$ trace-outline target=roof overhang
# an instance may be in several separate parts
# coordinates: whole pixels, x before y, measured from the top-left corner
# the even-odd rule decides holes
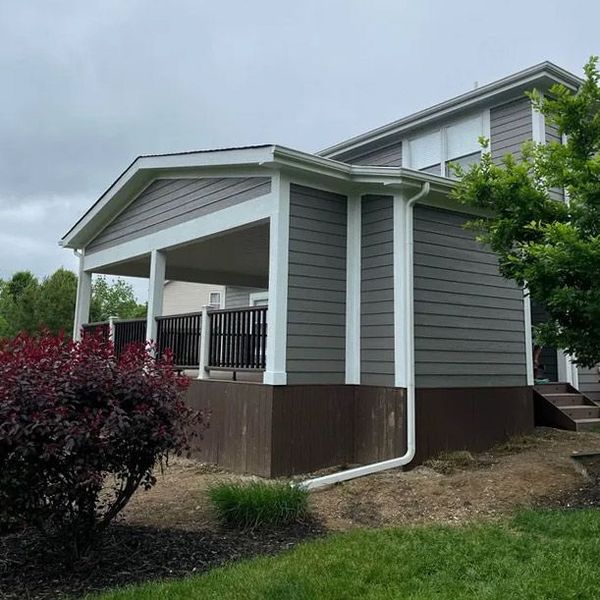
[[[453,98],[341,142],[316,153],[331,158],[350,151],[365,144],[393,136],[397,138],[416,129],[424,127],[461,112],[488,104],[492,98],[499,103],[512,99],[531,89],[546,90],[554,84],[562,84],[573,90],[578,89],[583,80],[566,70],[547,61]]]
[[[77,249],[83,248],[142,191],[153,181],[159,177],[212,174],[218,173],[223,176],[247,168],[262,169],[265,173],[281,170],[313,180],[326,180],[330,183],[337,183],[341,190],[356,190],[365,193],[381,193],[387,190],[389,194],[395,189],[419,189],[427,180],[433,194],[446,196],[455,184],[450,179],[402,168],[352,165],[320,156],[276,145],[264,145],[241,148],[223,149],[163,155],[141,156],[134,160],[129,166],[62,238],[59,243],[63,247]]]

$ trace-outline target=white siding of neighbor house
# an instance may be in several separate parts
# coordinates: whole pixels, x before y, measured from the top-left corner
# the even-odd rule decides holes
[[[225,308],[244,308],[250,306],[250,295],[254,293],[260,293],[268,291],[263,288],[256,288],[233,286],[227,286],[225,298]]]
[[[224,286],[176,281],[170,281],[165,284],[163,299],[163,315],[169,315],[182,314],[201,311],[203,306],[209,304],[211,292],[221,292],[222,298],[225,291]]]
[[[597,366],[590,369],[583,367],[578,367],[579,391],[581,392],[596,402],[600,401],[600,366]]]

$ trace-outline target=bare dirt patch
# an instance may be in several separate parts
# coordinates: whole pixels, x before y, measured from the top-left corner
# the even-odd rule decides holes
[[[544,505],[553,506],[576,503],[577,497],[588,485],[571,457],[573,452],[600,450],[600,433],[577,433],[540,428],[530,436],[514,439],[487,452],[478,454],[458,453],[442,455],[408,472],[391,471],[352,481],[313,494],[313,504],[317,515],[329,529],[337,530],[363,526],[389,526],[422,523],[460,523],[477,519],[492,519],[513,512],[518,508]]]

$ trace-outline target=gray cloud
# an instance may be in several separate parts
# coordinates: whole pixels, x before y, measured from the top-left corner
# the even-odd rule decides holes
[[[61,0],[1,0],[0,9],[0,278],[24,267],[44,275],[61,265],[73,267],[72,255],[56,246],[56,241],[136,154],[274,141],[307,150],[315,150],[471,88],[476,80],[481,84],[548,58],[578,73],[588,55],[598,50],[596,29],[600,8],[580,0],[568,4],[555,0],[523,2],[507,1],[498,6],[469,0],[460,2],[389,0],[220,1],[176,0],[167,3],[148,0],[105,0],[95,3]]]

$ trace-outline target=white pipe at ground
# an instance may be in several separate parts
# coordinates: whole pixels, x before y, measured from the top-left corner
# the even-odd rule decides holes
[[[305,489],[311,490],[389,469],[397,468],[407,465],[413,460],[416,450],[415,388],[414,341],[414,320],[413,251],[413,209],[415,202],[428,195],[430,188],[429,182],[425,182],[419,192],[405,202],[403,223],[405,248],[403,253],[404,259],[404,271],[406,295],[405,314],[406,331],[404,335],[405,347],[407,382],[406,388],[407,392],[406,416],[407,426],[407,450],[402,456],[374,463],[303,481],[299,485]]]

